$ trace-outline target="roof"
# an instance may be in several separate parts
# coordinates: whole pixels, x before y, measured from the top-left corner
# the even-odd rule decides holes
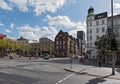
[[[6,35],[2,34],[0,34],[0,39],[4,37],[6,37]]]

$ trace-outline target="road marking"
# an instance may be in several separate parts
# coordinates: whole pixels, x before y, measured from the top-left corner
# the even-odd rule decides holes
[[[12,74],[10,72],[6,71],[0,71],[1,73]]]
[[[30,67],[22,67],[25,69],[31,69],[32,70],[34,68]]]
[[[72,74],[68,76],[57,82],[56,84],[59,84],[66,80],[76,74]]]

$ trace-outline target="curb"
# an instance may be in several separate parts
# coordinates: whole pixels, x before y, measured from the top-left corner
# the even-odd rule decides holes
[[[79,72],[74,71],[69,69],[63,69],[66,71],[73,72],[78,74]]]
[[[73,70],[67,69],[63,69],[66,71],[72,72],[78,74],[83,74],[93,76],[106,78],[113,79],[120,80],[120,78],[110,77],[114,75],[109,74],[111,75],[104,76],[92,74],[86,73],[88,72],[82,72],[87,69],[86,67],[86,69],[82,69],[79,71],[78,72]]]

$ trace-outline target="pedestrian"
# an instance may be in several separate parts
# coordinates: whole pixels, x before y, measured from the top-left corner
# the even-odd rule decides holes
[[[99,67],[101,67],[101,61],[99,61]]]

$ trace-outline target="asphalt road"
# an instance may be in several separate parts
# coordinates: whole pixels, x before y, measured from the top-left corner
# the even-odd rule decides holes
[[[64,63],[62,59],[58,60],[39,60],[35,61],[35,60],[17,61],[12,60],[8,61],[0,61],[0,84],[54,84],[58,83],[58,81],[70,75],[71,73],[64,70],[64,67],[68,66],[68,64]],[[60,64],[61,62],[65,64]],[[66,62],[68,59],[65,61]],[[57,62],[59,63],[56,63]]]
[[[83,73],[84,74],[77,74],[70,72],[65,71],[64,68],[66,67],[70,67],[70,59],[58,58],[58,59],[42,60],[44,59],[36,60],[23,60],[25,61],[20,60],[16,61],[17,60],[1,61],[0,62],[0,84],[120,84],[120,80],[111,79],[105,78],[103,78],[92,76],[87,75]],[[78,59],[73,59],[72,65],[75,66],[85,66],[80,64]]]

